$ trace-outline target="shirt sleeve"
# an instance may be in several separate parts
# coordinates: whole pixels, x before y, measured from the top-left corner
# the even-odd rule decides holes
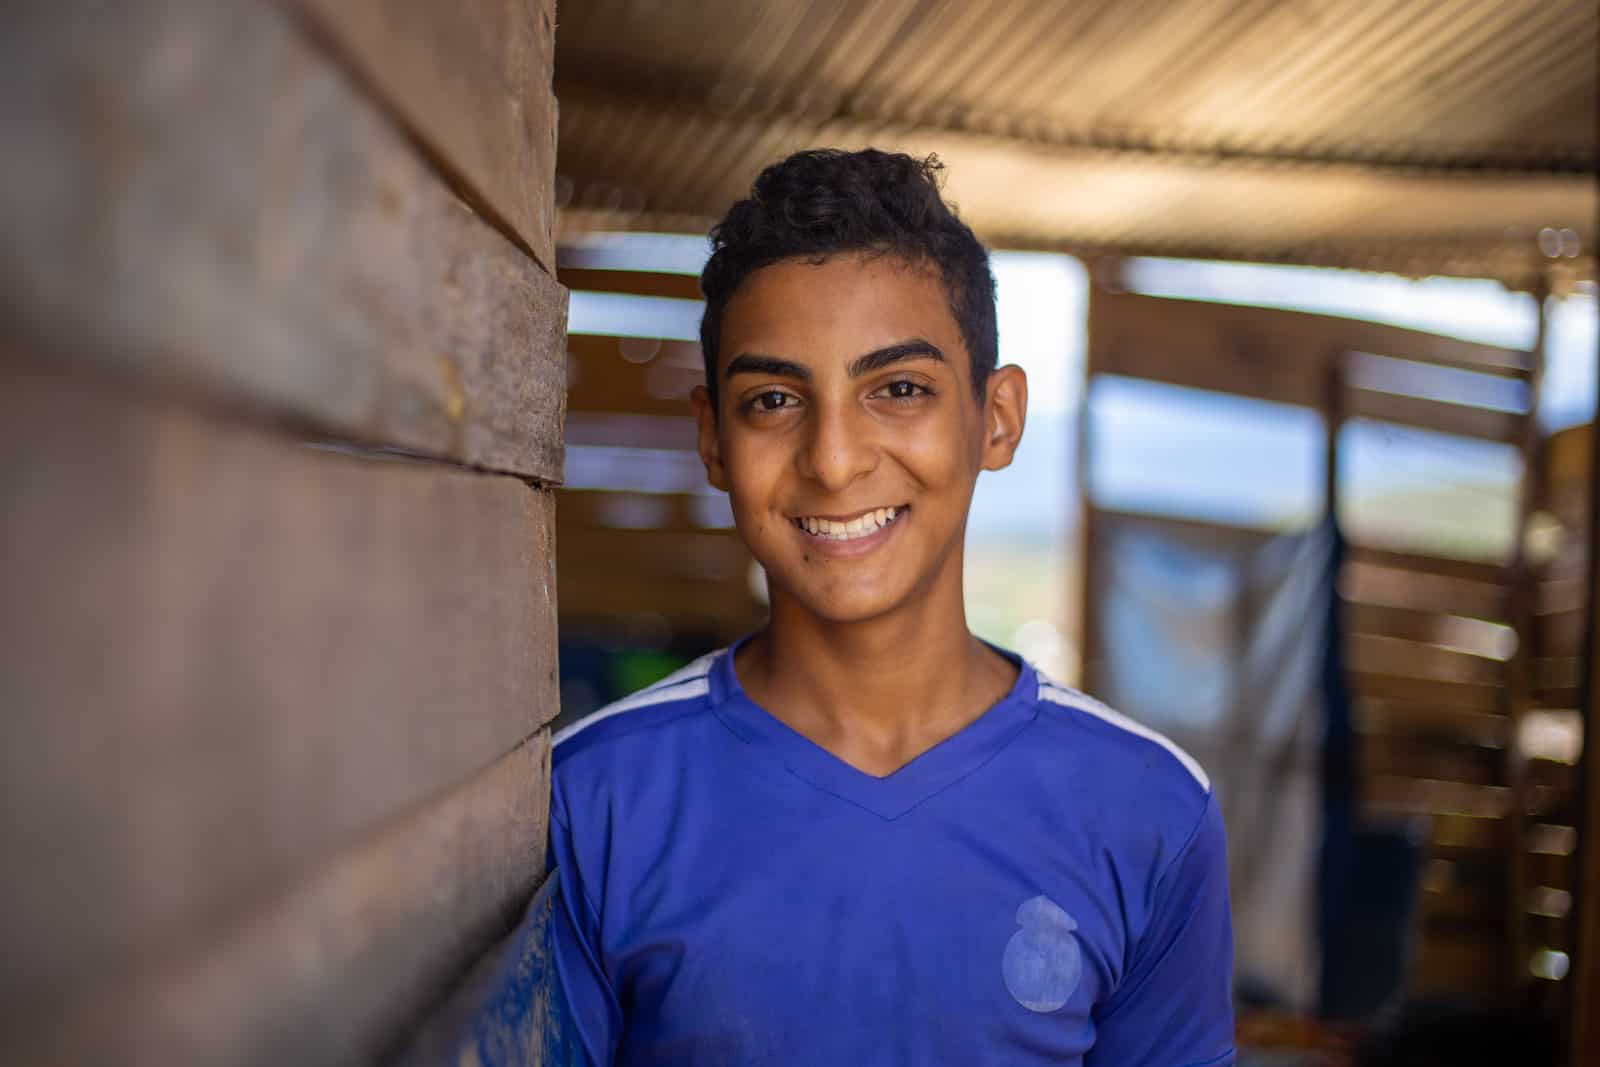
[[[1209,795],[1200,822],[1183,851],[1173,860],[1157,885],[1151,917],[1135,948],[1129,971],[1115,993],[1095,1010],[1096,1040],[1084,1062],[1086,1067],[1221,1067],[1235,1063],[1231,996],[1232,934],[1228,897],[1225,831],[1214,798]]]
[[[609,1067],[613,1063],[621,1029],[621,1012],[619,1002],[604,967],[600,949],[599,918],[586,889],[569,825],[562,817],[553,796],[549,823],[550,835],[547,864],[558,881],[559,894],[552,916],[552,941],[556,973],[568,1017],[579,1038],[589,1067]]]

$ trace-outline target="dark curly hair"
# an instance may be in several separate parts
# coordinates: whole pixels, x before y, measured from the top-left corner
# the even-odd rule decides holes
[[[850,152],[834,149],[800,151],[764,169],[753,184],[750,196],[735,203],[710,233],[712,252],[700,278],[706,302],[700,330],[708,387],[714,410],[718,391],[716,372],[722,317],[728,301],[747,277],[764,266],[797,257],[818,264],[837,254],[861,252],[898,257],[911,264],[937,267],[970,358],[973,386],[981,404],[998,352],[994,283],[987,251],[941,196],[939,178],[944,165],[932,154],[925,159],[871,149]]]

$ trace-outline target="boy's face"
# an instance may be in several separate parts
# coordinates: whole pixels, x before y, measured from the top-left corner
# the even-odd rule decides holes
[[[789,260],[752,273],[729,300],[721,322],[718,413],[714,416],[704,389],[695,391],[701,451],[712,484],[728,491],[739,532],[767,573],[774,604],[791,599],[817,617],[839,622],[873,619],[952,583],[959,603],[962,543],[970,497],[979,471],[1008,465],[1022,433],[1027,386],[1020,368],[1002,367],[991,376],[981,405],[972,386],[970,360],[938,274],[889,256],[842,255],[820,264]]]

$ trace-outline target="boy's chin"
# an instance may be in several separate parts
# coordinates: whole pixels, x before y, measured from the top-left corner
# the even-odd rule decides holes
[[[781,599],[799,615],[809,616],[831,625],[846,625],[874,621],[909,605],[909,590],[846,588],[809,588],[801,586],[772,591],[774,606]]]

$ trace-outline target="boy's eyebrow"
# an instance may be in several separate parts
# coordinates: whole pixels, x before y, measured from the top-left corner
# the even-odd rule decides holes
[[[729,361],[724,372],[724,377],[729,378],[741,373],[769,375],[792,378],[808,382],[813,378],[810,370],[802,364],[789,360],[776,357],[747,353],[742,353]]]
[[[942,350],[930,342],[920,338],[914,338],[869,352],[853,360],[846,371],[850,377],[858,377],[900,361],[921,358],[930,358],[940,361],[946,360]],[[725,379],[743,373],[786,377],[807,382],[811,381],[813,376],[809,368],[795,361],[756,353],[742,353],[729,361],[724,371]]]
[[[915,338],[869,352],[850,363],[848,370],[849,377],[858,377],[900,361],[919,358],[930,358],[940,361],[945,361],[944,353],[932,343],[920,338]]]

